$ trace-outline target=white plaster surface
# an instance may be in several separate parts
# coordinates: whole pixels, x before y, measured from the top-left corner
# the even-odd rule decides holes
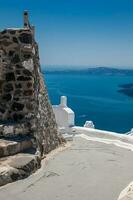
[[[95,200],[117,200],[119,195],[122,190],[133,178],[132,168],[133,164],[133,152],[127,149],[121,148],[112,144],[107,144],[82,138],[83,137],[75,137],[70,148],[58,154],[53,157],[48,161],[47,165],[44,165],[45,159],[44,159],[42,168],[34,174],[26,179],[5,186],[0,188],[0,199],[13,200],[34,200],[32,199],[41,200]]]
[[[56,120],[58,127],[60,130],[63,129],[66,131],[64,132],[68,132],[70,131],[70,127],[74,126],[75,124],[75,116],[73,111],[68,107],[67,106],[67,98],[63,96],[62,98],[61,96],[61,101],[59,105],[53,105],[53,110],[55,114]]]
[[[114,139],[109,139],[94,137],[88,136],[84,134],[78,134],[80,135],[76,135],[76,137],[80,137],[90,141],[98,142],[106,144],[110,144],[111,145],[112,144],[119,147],[127,149],[133,151],[133,144],[130,144],[126,142],[123,142],[117,139],[118,140]]]
[[[131,182],[120,194],[118,200],[133,200],[133,182]]]
[[[103,130],[88,128],[78,126],[74,126],[73,128],[72,126],[72,131],[76,134],[85,134],[92,137],[95,137],[108,139],[119,140],[123,142],[126,142],[130,144],[133,144],[133,137],[131,135],[127,135],[114,132],[111,132]]]
[[[65,135],[66,129],[70,135],[70,133],[74,133],[71,136],[72,139],[74,134],[76,138],[83,139],[87,141],[91,144],[92,143],[96,145],[95,148],[97,148],[98,144],[98,143],[102,145],[106,148],[104,149],[103,153],[102,158],[104,161],[104,156],[106,151],[105,149],[109,149],[114,150],[116,155],[120,151],[116,148],[118,148],[122,149],[123,153],[125,156],[127,151],[133,151],[133,136],[132,138],[133,133],[133,129],[128,133],[130,134],[124,134],[113,132],[103,130],[93,129],[95,128],[92,121],[86,121],[84,127],[74,126],[74,113],[71,109],[67,107],[67,101],[66,97],[61,97],[61,102],[59,106],[53,106],[54,111],[56,118],[58,126],[61,131]],[[107,197],[104,193],[104,195],[100,197],[93,193],[91,196],[91,199],[100,200],[106,199],[115,200],[119,196],[118,200],[133,200],[133,182],[132,182],[120,193],[120,188],[124,187],[128,181],[123,182],[121,171],[122,166],[119,162],[120,168],[116,170],[118,170],[118,173],[121,178],[116,184],[115,180],[117,180],[117,173],[115,178],[111,175],[113,174],[115,169],[113,169],[116,166],[112,166],[110,170],[110,175],[111,182],[115,182],[114,183],[108,192],[108,194],[106,190]],[[125,162],[123,159],[124,165],[128,166],[127,170],[132,174],[129,168],[129,164],[130,160],[128,160],[129,158]],[[121,195],[120,196],[115,194],[113,187],[119,188],[116,193]],[[97,169],[96,173],[99,178],[101,174],[97,167]],[[103,190],[107,189],[106,188],[104,184],[105,183],[101,181],[101,185],[103,185]],[[96,154],[92,156],[94,156],[94,160],[97,159]],[[126,174],[128,173],[125,169],[125,177],[127,178]],[[132,180],[132,175],[131,175],[128,180]],[[103,175],[103,179],[104,181],[105,176],[104,172]],[[86,186],[86,184],[82,182],[83,186]],[[103,164],[108,165],[107,161]],[[99,194],[98,190],[95,190],[96,194],[98,192]],[[110,191],[114,192],[112,195]],[[96,180],[91,180],[91,182],[95,181]],[[105,170],[105,168],[103,165],[103,169]],[[98,179],[95,176],[94,179]],[[78,200],[79,198],[80,194],[77,198]],[[119,158],[118,160],[115,160],[118,162]],[[122,156],[121,152],[120,155]],[[64,199],[66,199],[65,196]],[[86,158],[87,160],[87,155]],[[94,189],[93,187],[92,190]],[[111,198],[114,197],[116,198]],[[87,199],[89,198],[84,198]]]

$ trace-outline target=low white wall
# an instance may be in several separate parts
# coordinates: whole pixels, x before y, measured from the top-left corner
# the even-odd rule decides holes
[[[92,137],[97,137],[111,139],[116,139],[120,140],[124,142],[128,142],[133,144],[133,136],[124,134],[102,130],[96,129],[95,130],[94,125],[90,128],[75,126],[75,115],[73,111],[67,106],[67,97],[65,96],[61,96],[60,104],[58,105],[53,105],[53,110],[55,114],[56,120],[59,130],[63,133],[70,133],[79,134],[87,134]],[[90,126],[90,122],[92,126],[93,122],[91,122],[91,121],[86,121],[85,125],[88,123]]]
[[[131,144],[133,144],[133,136],[127,135],[126,134],[122,134],[114,132],[107,131],[103,130],[88,128],[78,126],[74,126],[72,129],[72,131],[76,134],[83,134],[83,133],[92,137],[96,137],[108,139],[121,140],[119,141],[127,142]]]

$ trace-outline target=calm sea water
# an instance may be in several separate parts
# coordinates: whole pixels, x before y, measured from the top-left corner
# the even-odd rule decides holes
[[[79,76],[81,75],[65,74],[60,75],[54,74],[46,74],[45,77],[50,99],[52,104],[59,104],[60,96],[65,95],[68,97],[68,104],[71,109],[75,111],[76,117],[76,125],[83,125],[86,120],[92,120],[94,123],[96,128],[101,129],[120,132],[120,133],[124,133],[130,130],[133,126],[133,98],[129,97],[117,92],[119,88],[118,85],[123,84],[129,83],[133,83],[133,77],[121,76],[97,76],[85,75]]]

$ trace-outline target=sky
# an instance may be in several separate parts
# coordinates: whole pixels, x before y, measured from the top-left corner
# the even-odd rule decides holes
[[[66,65],[75,67],[80,66],[104,66],[126,68],[133,68],[133,0],[11,0],[0,0],[0,28],[1,30],[7,27],[19,27],[23,25],[23,20],[22,16],[23,10],[28,10],[30,15],[30,21],[36,28],[36,39],[39,44],[41,66],[52,65],[60,65],[58,66]]]

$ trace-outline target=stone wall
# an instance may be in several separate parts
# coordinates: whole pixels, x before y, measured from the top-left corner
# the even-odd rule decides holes
[[[0,33],[0,137],[9,137],[29,135],[31,136],[33,141],[34,146],[41,155],[48,152],[53,149],[57,147],[62,141],[61,137],[59,136],[57,131],[57,127],[54,114],[50,103],[48,98],[47,89],[44,83],[40,68],[38,46],[35,40],[34,35],[34,27],[29,24],[28,18],[28,14],[26,11],[24,14],[24,28],[14,29],[16,28],[6,29]]]
[[[36,86],[35,79],[36,73],[34,68],[36,64],[34,60],[36,56],[34,41],[34,39],[32,35],[32,31],[29,29],[20,29],[16,30],[12,29],[8,29],[0,32],[0,43],[1,49],[0,53],[1,59],[0,64],[1,62],[0,85],[0,94],[1,92],[0,101],[0,121],[19,121],[30,118],[34,115],[35,107],[34,108],[35,101],[35,97],[34,99]]]

